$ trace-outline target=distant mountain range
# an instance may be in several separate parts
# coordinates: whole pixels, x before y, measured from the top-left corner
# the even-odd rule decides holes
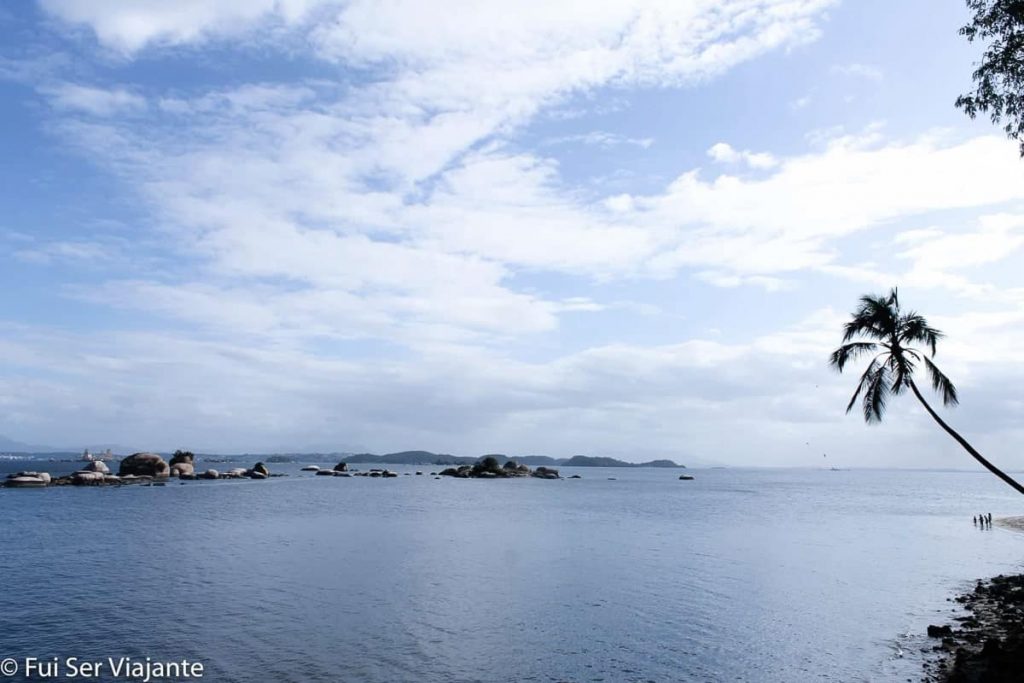
[[[677,468],[686,467],[667,459],[638,463],[631,463],[608,457],[597,457],[578,455],[568,458],[555,458],[539,455],[512,457],[502,454],[488,454],[494,457],[502,464],[511,459],[519,463],[535,467],[540,466],[589,467],[654,467]],[[474,464],[481,458],[456,456],[448,454],[438,454],[427,451],[405,451],[382,455],[366,453],[349,455],[341,459],[342,462],[356,464],[449,465]]]
[[[487,456],[469,457],[440,454],[422,450],[412,450],[381,455],[369,453],[282,453],[268,456],[257,454],[199,454],[201,458],[213,461],[217,458],[231,460],[240,458],[263,457],[269,462],[311,461],[322,462],[394,465],[453,465],[472,464]],[[540,455],[513,457],[502,454],[490,454],[503,464],[510,459],[534,467],[542,466],[589,467],[650,467],[681,468],[686,467],[667,459],[657,460],[641,463],[631,463],[613,458],[576,455],[569,458],[556,458]],[[64,455],[75,456],[82,454],[80,449],[58,448],[29,444],[0,436],[0,453]],[[93,453],[102,453],[107,447],[120,456],[135,450],[113,445],[102,445],[88,446]]]

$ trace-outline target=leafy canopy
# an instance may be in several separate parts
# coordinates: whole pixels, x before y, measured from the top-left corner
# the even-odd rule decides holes
[[[1005,120],[1004,129],[1009,137],[1019,141],[1021,156],[1024,157],[1024,0],[967,0],[966,5],[973,13],[973,20],[958,31],[970,42],[977,40],[988,42],[981,61],[973,73],[975,92],[959,96],[954,104],[973,119],[980,113],[987,113],[994,124],[998,124]]]
[[[859,306],[844,327],[843,344],[830,355],[829,365],[840,372],[851,362],[864,355],[874,354],[847,407],[847,414],[851,411],[861,393],[864,419],[869,423],[881,422],[890,395],[900,395],[908,386],[914,390],[912,377],[919,364],[923,364],[931,380],[932,386],[941,396],[945,405],[949,406],[958,404],[957,392],[953,384],[930,359],[935,356],[937,343],[944,335],[929,325],[924,317],[912,311],[904,312],[900,308],[897,291],[894,287],[886,297],[869,295],[861,297]],[[918,349],[914,345],[926,347],[930,354]]]

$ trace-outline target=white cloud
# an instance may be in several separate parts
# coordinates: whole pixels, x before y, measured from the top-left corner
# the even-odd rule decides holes
[[[144,97],[122,88],[105,89],[70,83],[61,83],[56,85],[43,87],[43,92],[49,96],[54,106],[61,109],[77,110],[91,115],[103,117],[116,114],[137,113],[146,109],[147,103]]]
[[[755,169],[768,169],[778,165],[778,161],[771,153],[761,152],[740,151],[723,142],[719,142],[707,150],[707,155],[717,162],[727,164],[743,163]]]
[[[850,63],[848,64],[834,65],[831,69],[831,73],[843,76],[859,78],[871,81],[880,81],[884,78],[884,74],[882,70],[875,66],[859,63]]]
[[[546,140],[544,144],[551,145],[575,143],[600,147],[606,149],[621,145],[632,145],[646,149],[653,145],[654,139],[649,137],[641,138],[633,138],[603,131],[593,131],[586,133],[563,136]]]
[[[176,0],[170,3],[159,0],[136,0],[126,3],[115,0],[39,0],[45,10],[70,24],[83,24],[90,27],[98,40],[109,48],[128,54],[134,53],[150,44],[163,45],[176,45],[204,40],[217,35],[236,35],[260,23],[291,25],[304,19],[311,10],[322,3],[318,0],[218,0],[214,3],[203,0]]]

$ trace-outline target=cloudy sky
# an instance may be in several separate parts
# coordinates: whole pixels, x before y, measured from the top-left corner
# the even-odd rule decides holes
[[[960,0],[682,0],[494,2],[371,0],[39,0],[0,7],[0,286],[0,435],[63,447],[112,442],[134,448],[233,451],[426,449],[468,455],[488,452],[601,455],[710,464],[974,467],[908,397],[895,404],[885,424],[871,427],[843,410],[856,378],[830,373],[825,362],[858,295],[899,285],[903,304],[920,310],[948,334],[936,359],[961,389],[962,405],[947,415],[991,460],[1024,468],[1024,285],[1020,278],[1024,222],[1024,162],[995,126],[966,119],[951,103],[967,88],[977,51],[955,33],[969,17]]]

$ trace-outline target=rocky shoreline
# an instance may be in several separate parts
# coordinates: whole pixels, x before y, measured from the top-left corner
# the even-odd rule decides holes
[[[940,654],[938,661],[926,662],[924,681],[931,683],[1008,683],[1024,681],[1024,575],[1000,575],[985,581],[979,581],[972,591],[954,598],[966,613],[954,618],[956,625],[934,625],[928,627],[928,636],[942,641],[932,649]]]

